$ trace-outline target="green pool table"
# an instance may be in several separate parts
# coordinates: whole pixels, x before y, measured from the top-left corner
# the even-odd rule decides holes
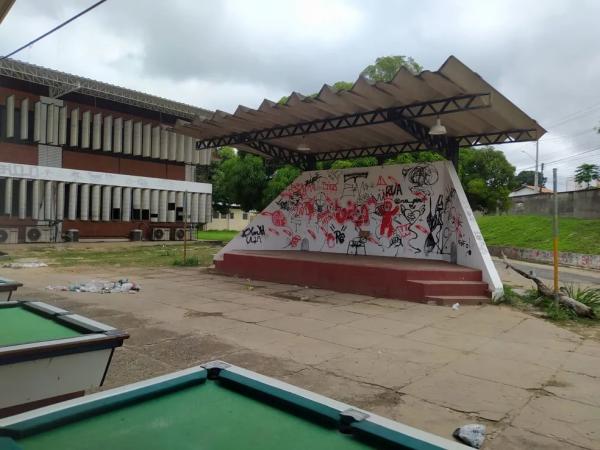
[[[80,450],[133,449],[156,450],[174,449],[181,450],[353,450],[375,449],[466,450],[466,446],[372,414],[348,405],[221,361],[214,361],[204,365],[115,389],[60,403],[0,420],[0,450],[44,450],[61,449]]]
[[[22,283],[6,278],[0,277],[0,295],[4,300],[9,301],[14,291],[16,291],[20,287],[22,287]]]
[[[85,391],[102,385],[115,348],[121,346],[128,335],[104,324],[42,302],[8,301],[0,303],[0,418],[9,415],[48,404],[83,395]]]

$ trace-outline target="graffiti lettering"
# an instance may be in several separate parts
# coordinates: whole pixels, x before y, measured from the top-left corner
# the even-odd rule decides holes
[[[244,229],[241,233],[242,238],[245,238],[247,244],[256,244],[262,242],[262,236],[265,236],[265,230],[264,225],[258,225],[256,226],[251,226]]]

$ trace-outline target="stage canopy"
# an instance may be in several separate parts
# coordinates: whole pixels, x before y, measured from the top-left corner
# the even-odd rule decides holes
[[[438,151],[456,163],[459,147],[487,145],[538,140],[545,132],[540,125],[455,57],[451,55],[437,71],[423,71],[418,76],[402,68],[391,82],[372,82],[361,76],[349,90],[336,90],[325,84],[315,97],[306,97],[294,91],[283,105],[266,99],[257,110],[239,105],[234,114],[218,111],[207,117],[196,117],[190,122],[179,121],[176,127],[177,131],[197,138],[197,149],[231,146],[285,163],[291,163],[312,169],[316,162],[371,156],[383,159],[400,153],[428,150]],[[429,131],[439,117],[448,132],[443,135],[430,135]]]

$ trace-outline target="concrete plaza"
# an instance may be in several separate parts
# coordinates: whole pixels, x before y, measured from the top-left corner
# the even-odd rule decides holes
[[[485,449],[600,449],[600,343],[508,307],[491,305],[461,307],[456,311],[448,308],[219,276],[204,268],[106,269],[85,268],[67,269],[46,268],[3,271],[4,275],[22,281],[26,286],[18,291],[17,299],[41,299],[128,331],[132,336],[116,353],[105,384],[106,389],[216,359],[221,359],[269,375],[448,438],[456,427],[470,423],[483,423],[489,428]],[[139,294],[97,294],[48,291],[44,287],[94,279],[114,280],[125,275],[143,286]]]

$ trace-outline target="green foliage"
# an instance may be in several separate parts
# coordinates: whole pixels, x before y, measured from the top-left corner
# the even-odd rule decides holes
[[[213,203],[220,202],[221,204],[215,204],[215,208],[221,212],[226,212],[231,204],[237,204],[246,211],[261,209],[262,193],[267,183],[265,167],[263,159],[257,156],[249,154],[245,154],[225,159],[221,162],[213,177]]]
[[[593,287],[583,288],[578,285],[570,284],[562,287],[561,289],[565,294],[574,299],[593,309],[596,315],[600,317],[600,288],[591,288]]]
[[[349,90],[352,88],[353,84],[352,82],[342,81],[338,81],[333,84],[333,88],[336,90]]]
[[[465,148],[460,150],[459,165],[458,173],[470,203],[472,209],[488,212],[494,211],[498,208],[503,211],[508,209],[509,203],[508,195],[515,186],[515,167],[508,162],[503,152],[490,147],[485,147],[480,149]]]
[[[183,258],[179,258],[173,261],[173,265],[176,266],[194,267],[199,265],[200,263],[199,258],[196,256],[191,256],[184,259]]]
[[[391,81],[400,69],[404,68],[416,75],[423,71],[423,67],[415,61],[412,57],[408,57],[401,55],[394,56],[386,56],[377,58],[374,64],[367,66],[360,74],[373,81],[386,82]]]
[[[387,160],[383,165],[400,164],[407,164],[421,162],[432,162],[446,159],[442,155],[436,152],[428,151],[422,151],[424,152],[410,153],[401,153],[392,158]]]
[[[527,171],[522,171],[517,174],[515,178],[515,182],[517,186],[525,185],[534,186],[535,176],[535,171],[529,170],[525,170]],[[545,187],[547,180],[547,178],[543,176],[541,172],[538,172],[538,181],[540,186]]]
[[[482,216],[477,219],[479,226],[487,244],[497,246],[507,246],[545,250],[552,250],[553,246],[552,233],[552,217],[538,216],[519,216],[505,215],[501,216]],[[600,254],[600,219],[559,218],[559,226],[560,234],[559,247],[560,251],[590,254]]]
[[[597,320],[579,317],[569,308],[555,302],[554,298],[540,296],[537,289],[530,289],[522,293],[518,293],[509,286],[504,285],[504,295],[495,302],[501,304],[507,304],[524,311],[532,312],[541,311],[548,320],[559,322],[576,322],[580,324],[596,324]],[[600,288],[582,288],[569,285],[560,289],[569,296],[594,309],[597,316],[600,312]]]
[[[331,169],[342,169],[358,167],[370,167],[378,165],[377,158],[373,157],[363,157],[349,160],[338,160],[332,163],[330,166]]]
[[[301,171],[299,168],[289,165],[277,169],[271,178],[267,183],[262,195],[262,203],[265,207],[273,200],[289,185],[300,175]]]
[[[591,186],[591,182],[595,180],[600,180],[600,167],[595,164],[589,164],[585,163],[580,165],[576,168],[574,181],[581,184],[585,183],[588,190]]]

